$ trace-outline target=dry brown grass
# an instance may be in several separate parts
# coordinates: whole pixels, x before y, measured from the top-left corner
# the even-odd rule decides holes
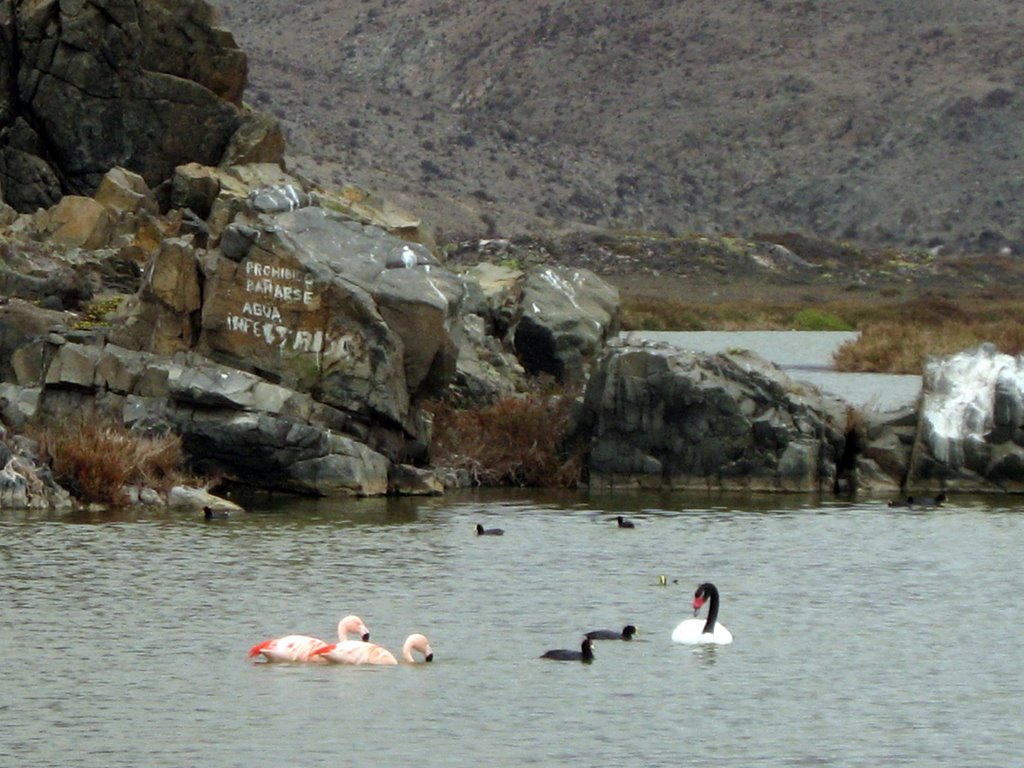
[[[935,297],[896,301],[877,296],[869,301],[846,299],[810,303],[749,301],[708,304],[637,297],[624,297],[622,317],[624,329],[644,330],[828,330],[828,322],[837,321],[861,334],[857,341],[843,346],[836,355],[835,365],[838,370],[854,372],[920,373],[926,356],[951,354],[989,341],[1006,354],[1019,354],[1024,348],[1024,301],[1011,299],[968,298],[957,301]]]
[[[1024,350],[1024,326],[1014,320],[995,322],[976,322],[958,323],[952,321],[933,326],[909,323],[889,322],[865,326],[856,342],[844,345],[834,355],[834,366],[839,371],[917,374],[922,372],[925,358],[929,355],[949,355],[988,342],[995,344],[1002,352],[1015,355]]]
[[[80,422],[48,427],[38,433],[42,453],[53,471],[56,480],[82,502],[120,506],[127,502],[122,489],[127,485],[138,485],[163,490],[188,479],[184,469],[185,460],[180,437],[175,435],[151,436],[134,433],[117,423],[99,418],[89,418]]]
[[[430,409],[434,417],[434,434],[431,450],[433,466],[466,470],[478,485],[530,487],[574,487],[579,480],[582,469],[582,457],[565,444],[574,402],[571,396],[548,396],[527,395],[507,398],[481,409],[457,409],[445,404],[431,404]]]

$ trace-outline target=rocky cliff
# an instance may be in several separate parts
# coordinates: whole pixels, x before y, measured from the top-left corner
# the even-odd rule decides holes
[[[169,180],[175,166],[193,161],[214,166],[227,156],[236,161],[280,161],[283,148],[276,125],[266,126],[260,140],[249,139],[244,158],[231,143],[251,132],[255,118],[240,107],[247,74],[247,59],[228,32],[214,25],[212,9],[203,0],[134,2],[20,2],[9,0],[0,5],[0,189],[4,200],[18,211],[27,212],[52,205],[64,194],[92,195],[107,170],[118,165],[140,174],[151,188]]]

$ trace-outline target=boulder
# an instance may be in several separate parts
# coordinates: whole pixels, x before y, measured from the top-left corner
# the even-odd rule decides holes
[[[389,460],[360,442],[307,423],[268,414],[240,412],[217,413],[197,408],[169,410],[167,415],[183,438],[183,443],[198,471],[211,474],[222,473],[242,484],[309,495],[333,496],[340,495],[384,495],[388,489]]]
[[[447,399],[459,408],[477,408],[489,405],[504,397],[509,397],[525,389],[526,373],[513,353],[505,348],[497,337],[488,334],[485,319],[479,315],[470,313],[461,315],[461,321],[453,331],[452,337],[457,348],[456,368],[454,377],[446,394]]]
[[[0,385],[0,421],[19,431],[24,430],[27,425],[33,422],[36,414],[41,393],[41,387],[25,387],[3,381]]]
[[[112,212],[125,213],[139,213],[144,211],[153,214],[158,213],[158,204],[155,196],[146,183],[142,176],[120,167],[115,167],[103,175],[93,199]]]
[[[917,406],[907,406],[890,411],[869,411],[865,413],[864,435],[859,460],[857,486],[858,490],[891,491],[901,488],[906,480],[917,429]]]
[[[406,386],[411,396],[421,398],[441,394],[453,378],[458,353],[451,330],[460,323],[458,313],[464,293],[464,286],[461,280],[446,270],[427,271],[409,268],[393,268],[382,271],[373,284],[373,297],[384,320],[401,339],[404,351],[403,361]]]
[[[348,426],[348,417],[312,400],[309,395],[270,383],[257,375],[222,366],[194,354],[183,353],[174,358],[120,348],[110,344],[81,344],[54,338],[36,410],[55,422],[71,418],[86,408],[113,415],[128,427],[162,425],[180,435],[197,471],[234,478],[249,486],[315,495],[377,495],[389,492],[390,459],[340,431]],[[3,391],[5,413],[19,403],[26,388]]]
[[[538,266],[528,272],[522,287],[521,314],[514,330],[514,343],[517,355],[528,373],[548,373],[561,382],[581,382],[585,380],[587,363],[618,330],[619,295],[617,290],[588,270],[558,267]]]
[[[390,470],[388,480],[388,492],[392,495],[413,496],[442,495],[445,487],[432,471],[405,464],[394,464]]]
[[[907,485],[912,488],[937,488],[962,491],[1024,490],[1024,357],[1002,354],[993,344],[984,344],[954,355],[929,357],[925,362],[918,430]]]
[[[751,353],[709,355],[663,345],[615,343],[602,355],[586,387],[580,433],[588,442],[591,485],[780,491],[834,491],[837,477],[837,460],[845,448],[843,404],[825,397],[812,387],[795,382],[777,368]]]
[[[254,194],[264,212],[248,214],[232,224],[234,235],[223,238],[230,254],[216,249],[206,267],[200,350],[225,363],[264,374],[292,388],[316,392],[320,401],[372,420],[380,419],[413,431],[409,417],[410,399],[445,383],[454,368],[454,346],[449,336],[461,295],[461,284],[439,267],[424,246],[400,240],[375,227],[361,225],[319,206],[299,207],[303,200],[288,189],[275,188]]]
[[[23,509],[29,507],[30,493],[26,474],[18,469],[13,458],[9,458],[0,470],[0,511],[12,509]]]
[[[246,110],[242,114],[237,128],[232,136],[220,162],[220,166],[229,166],[266,163],[283,166],[285,150],[285,139],[280,123],[274,115]]]
[[[14,5],[12,24],[15,32],[0,38],[5,82],[2,125],[18,127],[0,132],[0,173],[8,203],[21,212],[51,205],[65,193],[92,196],[107,170],[119,165],[141,175],[151,189],[170,177],[175,166],[194,160],[216,166],[240,123],[240,105],[247,72],[247,59],[226,31],[216,28],[210,6],[202,0],[148,0],[131,4],[116,0],[93,0],[89,3],[41,0]]]
[[[486,262],[482,262],[471,267],[463,273],[469,287],[467,292],[473,303],[467,302],[467,311],[480,315],[487,321],[488,333],[499,338],[504,337],[520,315],[520,302],[522,295],[522,282],[525,276],[523,271],[512,267]]]
[[[25,368],[19,368],[18,350],[45,336],[51,330],[62,325],[66,319],[64,313],[42,308],[33,303],[18,299],[11,299],[0,303],[0,380],[27,383],[24,374]],[[37,381],[42,376],[38,362],[35,367]],[[22,365],[32,365],[26,360],[21,360]],[[37,347],[37,357],[42,351]]]
[[[73,195],[69,195],[64,197],[44,214],[40,214],[41,234],[51,242],[58,246],[83,248],[89,250],[99,249],[108,243],[112,230],[112,223],[110,213],[106,207],[92,198]]]
[[[20,453],[10,454],[0,471],[0,511],[19,509],[64,511],[72,507],[71,498],[67,491],[55,483],[47,467],[41,466],[34,456],[27,456]]]
[[[198,336],[199,313],[202,303],[200,284],[200,269],[194,249],[186,239],[169,238],[162,241],[145,268],[141,287],[137,296],[124,303],[117,311],[118,322],[108,335],[115,344],[133,349],[141,349],[160,354],[168,354],[193,348]]]
[[[215,495],[204,489],[186,486],[174,486],[167,493],[165,503],[169,510],[176,511],[183,511],[197,513],[203,513],[207,508],[213,513],[219,513],[221,517],[242,513],[246,511],[243,507],[231,501]]]
[[[360,223],[375,225],[394,235],[406,240],[421,243],[431,248],[435,245],[433,238],[424,226],[422,220],[399,207],[390,200],[383,198],[357,186],[349,184],[344,186],[338,195],[325,195],[322,204]]]
[[[67,511],[72,505],[70,494],[55,482],[51,471],[39,458],[39,446],[35,441],[23,436],[10,434],[4,426],[0,423],[0,512],[25,509],[55,511]],[[5,402],[6,393],[0,390],[0,406]]]
[[[220,173],[217,169],[193,161],[176,167],[171,180],[170,202],[175,208],[190,209],[199,217],[205,219],[209,214],[221,188]]]
[[[58,202],[62,194],[60,181],[54,169],[40,154],[46,152],[38,135],[20,115],[16,115],[12,108],[7,110],[8,116],[0,125],[10,127],[0,127],[0,180],[5,202],[10,204],[15,211],[30,213],[41,208],[48,208]],[[4,55],[0,55],[0,62],[6,63],[10,58],[5,50]],[[0,95],[2,101],[11,91],[5,89]],[[7,45],[6,39],[0,35],[0,45]]]

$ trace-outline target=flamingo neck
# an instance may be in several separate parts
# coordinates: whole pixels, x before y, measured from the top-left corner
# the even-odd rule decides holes
[[[421,635],[413,635],[408,638],[403,645],[402,652],[405,661],[411,663],[418,663],[417,659],[413,654],[414,650],[422,654],[424,661],[432,661],[432,656],[430,649],[429,644],[425,637]]]

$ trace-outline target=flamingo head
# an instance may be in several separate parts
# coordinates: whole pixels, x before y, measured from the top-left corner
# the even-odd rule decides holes
[[[432,649],[426,636],[418,633],[416,633],[407,638],[404,649],[407,659],[412,659],[411,652],[415,650],[421,653],[425,662],[432,662],[434,655]]]
[[[347,637],[348,634],[357,634],[363,642],[369,641],[370,633],[364,622],[358,616],[350,615],[345,617],[340,621],[338,629],[339,638]]]

